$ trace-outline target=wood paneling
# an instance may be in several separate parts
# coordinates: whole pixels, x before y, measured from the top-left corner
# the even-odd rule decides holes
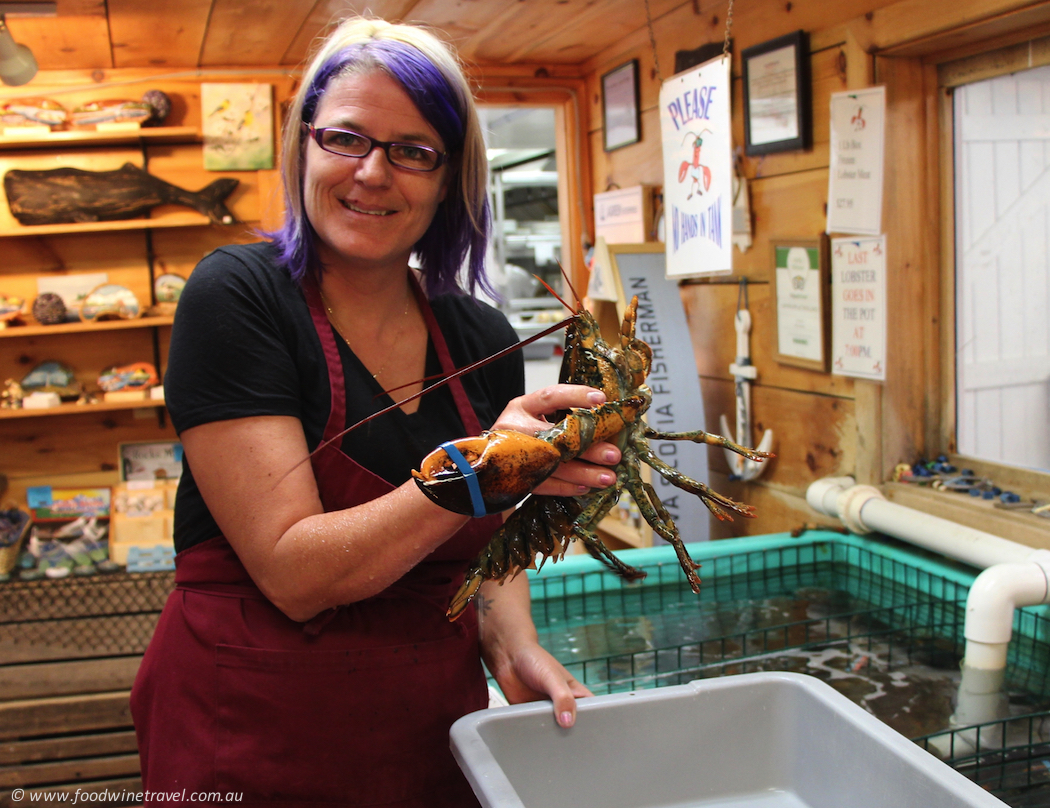
[[[10,739],[16,737],[78,732],[108,728],[127,727],[131,725],[129,694],[126,690],[110,693],[101,693],[88,696],[66,696],[44,699],[0,702],[0,739]]]
[[[208,24],[212,0],[151,0],[147,4],[137,0],[107,0],[106,6],[108,14],[114,67],[120,68],[138,66],[193,67],[197,66]]]
[[[28,46],[42,69],[105,69],[113,66],[106,2],[100,0],[57,0],[57,17],[11,17],[8,22],[15,41]],[[152,38],[156,39],[157,33],[153,31]],[[21,92],[25,94],[26,87],[21,87]]]
[[[698,369],[700,376],[732,380],[728,367],[736,358],[736,335],[734,321],[739,295],[739,283],[726,282],[683,285],[681,289]],[[842,397],[852,397],[854,382],[852,378],[822,373],[775,362],[775,335],[772,316],[772,285],[761,282],[748,284],[748,309],[752,318],[750,345],[751,359],[758,371],[757,384]]]
[[[718,491],[755,508],[755,517],[748,519],[736,518],[732,521],[719,521],[712,516],[710,523],[710,539],[721,539],[752,535],[765,535],[788,532],[807,527],[811,528],[819,525],[832,528],[841,527],[836,521],[814,511],[807,505],[805,499],[794,494],[769,486],[730,480],[725,472],[711,471],[710,485]],[[702,579],[705,572],[701,568],[700,573]]]
[[[115,690],[130,690],[141,662],[141,655],[33,664],[6,664],[0,667],[0,690],[7,699],[17,700]],[[9,752],[0,743],[0,764],[10,762]]]
[[[288,52],[314,4],[314,0],[212,0],[207,23],[207,28],[199,58],[200,66],[250,65],[267,65],[280,64],[283,57]]]
[[[759,482],[803,498],[810,483],[827,476],[844,476],[852,470],[856,461],[856,429],[853,400],[762,386],[753,386],[751,391],[753,429],[756,437],[760,437],[766,428],[774,432],[773,452],[777,457],[764,462],[769,464]],[[719,433],[718,416],[725,413],[729,418],[735,411],[734,384],[728,381],[701,378],[701,391],[704,401],[705,429],[710,432]],[[728,475],[729,469],[723,451],[708,447],[708,463],[711,470]],[[753,437],[751,445],[757,442]]]

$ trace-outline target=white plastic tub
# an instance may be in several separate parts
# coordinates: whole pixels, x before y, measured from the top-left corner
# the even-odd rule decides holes
[[[485,710],[461,718],[451,729],[452,750],[484,808],[908,808],[1002,808],[1005,804],[814,677],[798,674],[769,672],[700,680],[684,685],[580,700],[576,726],[566,731],[556,726],[549,701]]]

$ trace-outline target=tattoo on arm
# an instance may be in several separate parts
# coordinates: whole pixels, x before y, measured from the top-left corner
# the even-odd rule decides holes
[[[478,615],[481,616],[486,615],[492,606],[492,599],[486,598],[483,594],[479,593],[476,597],[474,602],[475,602]]]

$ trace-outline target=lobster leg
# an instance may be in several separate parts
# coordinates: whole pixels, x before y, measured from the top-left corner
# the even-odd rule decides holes
[[[701,582],[695,571],[701,566],[690,557],[670,514],[663,505],[652,485],[636,477],[628,486],[642,515],[658,534],[670,543],[674,548],[680,564],[694,593],[699,593]]]
[[[753,507],[735,501],[714,491],[702,483],[683,474],[678,470],[659,459],[651,449],[644,442],[638,441],[636,447],[639,458],[678,488],[700,497],[711,512],[721,521],[733,520],[727,509],[747,518],[755,515]]]
[[[572,527],[572,534],[584,543],[590,553],[617,574],[629,582],[646,578],[647,572],[626,564],[606,547],[597,537],[592,526],[598,524],[609,512],[618,500],[624,483],[619,479],[616,484],[595,494],[594,499],[577,518]]]
[[[681,440],[719,446],[734,452],[752,460],[759,461],[776,456],[771,453],[763,452],[737,444],[723,436],[705,432],[700,430],[685,432],[662,432],[646,427],[645,432],[645,437],[650,439],[669,440]]]

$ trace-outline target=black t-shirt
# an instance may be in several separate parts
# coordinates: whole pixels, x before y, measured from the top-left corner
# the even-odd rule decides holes
[[[166,404],[177,432],[214,421],[266,415],[292,416],[300,419],[311,451],[319,444],[330,413],[330,383],[321,345],[301,289],[279,265],[273,245],[263,242],[219,248],[201,260],[183,289],[173,328],[165,381]],[[363,466],[396,486],[405,482],[423,457],[444,441],[468,435],[446,385],[423,396],[418,410],[409,416],[397,409],[345,435],[341,450]],[[468,365],[516,342],[516,334],[500,311],[464,295],[444,295],[429,300],[456,367]],[[521,352],[515,352],[461,378],[483,428],[490,427],[510,399],[524,392],[524,368]],[[179,551],[220,534],[196,486],[188,463],[184,461],[175,510],[175,547]],[[348,427],[392,402],[341,338],[336,335],[345,376]],[[432,342],[427,345],[426,376],[441,374],[440,363]]]

